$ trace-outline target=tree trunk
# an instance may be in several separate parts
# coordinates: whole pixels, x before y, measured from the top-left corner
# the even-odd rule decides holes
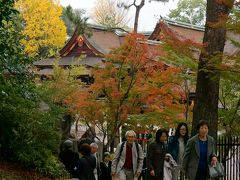
[[[192,134],[193,135],[197,133],[196,127],[198,123],[201,119],[207,120],[210,126],[209,129],[209,134],[215,138],[217,137],[218,115],[219,84],[220,74],[216,67],[218,65],[222,62],[222,56],[224,48],[226,36],[226,21],[233,4],[233,0],[225,0],[221,1],[213,0],[208,0],[207,3],[206,22],[203,43],[207,45],[202,50],[199,60],[196,93],[195,102],[193,111]]]
[[[140,9],[136,7],[136,10],[134,24],[134,32],[137,33],[138,29],[138,25],[139,17]]]
[[[72,119],[71,115],[67,114],[66,113],[63,117],[61,124],[62,136],[62,140],[66,140],[66,139],[70,138],[70,134],[71,126]]]
[[[133,32],[137,33],[138,29],[138,24],[140,11],[143,6],[144,6],[145,2],[145,0],[142,0],[140,4],[138,5],[135,4],[136,3],[134,0],[134,6],[136,7],[136,10],[134,22],[134,31]]]

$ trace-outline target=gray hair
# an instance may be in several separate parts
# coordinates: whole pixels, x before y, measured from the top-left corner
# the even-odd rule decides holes
[[[131,133],[135,136],[133,137],[136,137],[136,135],[135,131],[131,130],[128,130],[125,134],[126,139],[129,133]]]
[[[97,143],[92,143],[91,142],[90,147],[94,147],[98,149],[98,147]]]

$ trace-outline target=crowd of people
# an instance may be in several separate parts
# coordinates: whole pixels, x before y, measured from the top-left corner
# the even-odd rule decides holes
[[[145,156],[141,145],[136,142],[136,133],[132,130],[127,131],[125,135],[126,141],[119,143],[112,158],[111,154],[108,152],[104,152],[102,160],[101,161],[98,155],[98,145],[95,143],[88,144],[84,143],[79,147],[80,157],[78,153],[73,151],[73,142],[67,139],[63,144],[63,150],[59,155],[60,160],[64,164],[67,171],[75,178],[82,180],[141,180],[175,180],[179,179],[182,180],[185,178],[189,180],[206,180],[208,177],[208,164],[216,165],[218,160],[216,156],[215,143],[214,139],[208,135],[209,124],[206,120],[200,120],[197,127],[198,133],[189,139],[188,131],[188,127],[186,123],[179,123],[173,136],[168,137],[168,131],[164,129],[157,130],[155,137],[155,141],[149,144],[147,152]]]

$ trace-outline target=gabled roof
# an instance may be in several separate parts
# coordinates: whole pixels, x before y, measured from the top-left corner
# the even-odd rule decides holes
[[[110,30],[101,26],[91,25],[90,26],[91,30],[92,28],[92,34],[91,36],[85,35],[87,34],[81,35],[78,34],[78,30],[77,27],[73,35],[63,48],[58,52],[60,52],[60,56],[78,56],[84,52],[89,55],[93,55],[97,56],[102,55],[109,53],[111,49],[119,47],[123,42],[124,38],[127,33],[120,29],[118,29]],[[76,53],[72,53],[73,50]]]
[[[92,31],[92,35],[91,36],[87,36],[86,34],[82,35],[78,35],[78,31],[77,27],[73,35],[63,48],[59,51],[61,57],[68,56],[78,56],[83,53],[81,52],[86,52],[87,55],[96,55],[94,56],[104,55],[110,52],[112,49],[120,47],[121,45],[124,41],[125,37],[128,33],[128,32],[120,28],[111,29],[96,25],[91,25],[90,23],[89,27],[90,27]],[[151,33],[152,32],[139,32],[143,34],[147,39]]]
[[[192,25],[189,24],[176,21],[174,21],[164,18],[163,18],[159,20],[159,21],[156,25],[154,30],[150,36],[149,39],[154,40],[159,40],[159,36],[161,32],[162,24],[166,24],[165,25],[179,36],[179,38],[184,37],[182,38],[190,39],[195,42],[201,43],[203,39],[204,33],[204,27]]]
[[[116,30],[111,30],[104,28],[100,26],[91,25],[92,33],[91,37],[85,34],[83,35],[78,35],[78,29],[76,28],[74,33],[65,45],[59,52],[61,58],[57,63],[62,66],[67,66],[75,64],[75,57],[78,57],[82,55],[86,55],[87,56],[79,63],[86,66],[91,67],[98,65],[103,66],[103,56],[111,51],[112,49],[117,48],[124,42],[124,38],[126,33],[122,32],[121,36],[117,35],[120,31],[118,28],[118,33],[116,33]],[[41,69],[46,68],[51,68],[53,64],[54,58],[45,59],[35,62],[34,61],[34,65]]]
[[[70,39],[65,45],[59,52],[61,57],[70,56],[79,56],[83,54],[91,55],[94,56],[98,56],[104,54],[104,50],[95,43],[86,35],[79,35],[78,33],[78,29],[76,28],[74,33],[72,37]]]
[[[192,41],[197,43],[201,43],[203,42],[204,32],[205,28],[201,26],[198,26],[185,23],[171,20],[164,18],[162,18],[156,25],[154,30],[150,36],[149,37],[150,40],[158,40],[159,42],[159,39],[162,27],[163,24],[167,25],[167,28],[176,33],[180,40],[181,39],[188,39]],[[235,46],[232,44],[230,39],[234,39],[235,40],[240,41],[240,35],[232,32],[227,31],[227,38],[224,49],[224,52],[228,54],[228,55],[232,55],[236,54],[240,52],[240,49]]]

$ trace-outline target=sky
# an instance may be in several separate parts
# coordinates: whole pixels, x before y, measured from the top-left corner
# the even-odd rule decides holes
[[[140,12],[139,21],[139,25],[138,27],[139,31],[153,31],[154,28],[160,16],[164,17],[168,14],[170,9],[175,9],[177,5],[178,0],[171,0],[167,3],[157,2],[151,1],[153,2],[149,2],[149,0],[146,0],[145,4],[141,10]],[[84,9],[86,12],[86,16],[90,17],[90,13],[92,10],[96,1],[99,1],[97,0],[60,0],[60,4],[63,6],[71,5],[74,9]],[[134,19],[135,9],[136,8],[132,7],[129,12],[129,16],[131,19],[129,26],[133,28],[133,23]],[[88,23],[92,23],[91,19]],[[134,2],[131,0],[129,0],[129,2]],[[137,1],[138,2],[141,0]]]

